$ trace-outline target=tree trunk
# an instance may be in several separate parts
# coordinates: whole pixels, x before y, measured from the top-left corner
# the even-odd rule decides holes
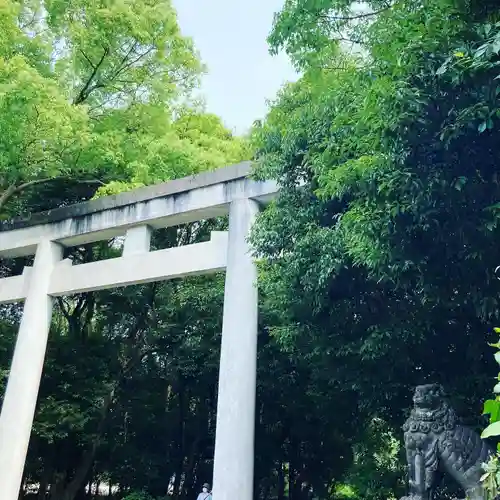
[[[178,430],[178,448],[177,446],[178,458],[177,465],[175,468],[175,475],[173,489],[173,494],[174,498],[179,498],[180,494],[181,478],[183,473],[185,457],[184,448],[184,428],[185,424],[184,419],[184,412],[185,400],[189,401],[189,397],[185,397],[182,380],[180,380],[178,389],[179,407]]]
[[[285,498],[285,479],[284,468],[284,464],[280,462],[277,468],[278,483],[277,500],[284,500]]]
[[[187,499],[188,498],[194,485],[194,471],[196,467],[198,456],[198,447],[202,437],[198,436],[193,442],[191,449],[186,461],[184,479],[182,491]]]
[[[46,466],[43,471],[42,476],[40,480],[40,484],[39,489],[37,496],[37,500],[45,500],[46,498],[47,488],[48,488],[50,479],[52,475],[52,470],[50,466]]]
[[[28,485],[28,478],[25,470],[24,473],[21,486],[18,497],[18,500],[23,500],[24,496],[25,496]]]
[[[198,450],[199,444],[201,440],[199,435],[193,444],[192,448],[192,452],[187,462],[185,475],[185,479],[183,483],[183,488],[184,498],[188,499],[192,498],[196,498],[198,492],[194,490],[196,484],[199,479],[197,475],[199,463],[202,457]]]
[[[260,493],[259,498],[262,500],[266,500],[268,499],[271,488],[271,480],[269,477],[265,477],[261,482],[260,487],[259,486]]]
[[[288,464],[288,496],[289,500],[294,500],[295,495],[294,486],[295,482],[294,479],[293,464],[291,460],[290,460]]]
[[[66,472],[62,473],[58,473],[54,474],[50,490],[50,500],[60,500],[61,495],[64,490],[64,486],[66,481]]]
[[[204,424],[207,422],[208,414],[204,409],[203,405],[198,404],[195,409],[194,414],[199,414],[199,427],[196,436],[191,445],[187,456],[186,457],[184,470],[185,470],[183,486],[182,487],[182,492],[186,498],[192,497],[194,493],[192,489],[195,483],[194,473],[197,463],[199,460],[199,447],[204,435],[206,435],[206,429]],[[181,490],[179,493],[179,498],[181,495]]]
[[[24,471],[20,489],[19,491],[18,500],[23,500],[23,498],[24,498],[27,485],[27,481],[26,472],[25,473]]]
[[[16,186],[17,185],[13,184],[9,186],[0,194],[0,212],[15,193],[16,191]]]
[[[78,491],[75,497],[75,500],[87,500],[87,495],[86,491],[87,481],[85,480]]]
[[[103,404],[100,411],[100,419],[96,433],[89,449],[84,453],[76,472],[61,496],[56,500],[76,500],[76,496],[81,490],[90,474],[101,439],[103,435],[116,390],[122,383],[133,366],[142,361],[149,351],[142,352],[140,348],[134,345],[135,349],[133,354],[121,368],[121,372],[112,384],[110,389],[104,400]],[[148,323],[148,318],[147,314],[138,318],[135,326],[129,332],[127,337],[131,342]],[[84,299],[81,307],[77,308],[79,318],[87,305],[94,312],[93,301],[88,301]],[[152,288],[151,305],[154,301],[156,288]],[[72,317],[67,313],[65,313],[69,323]],[[91,314],[85,321],[90,321]]]
[[[118,382],[113,384],[111,389],[105,399],[101,409],[101,416],[97,431],[91,446],[83,455],[83,457],[72,479],[61,496],[60,500],[75,500],[76,496],[82,488],[87,478],[94,463],[95,456],[102,436],[104,432],[109,410],[112,404],[116,388],[118,387]]]
[[[88,481],[88,491],[85,496],[87,500],[91,500],[93,495],[92,494],[92,490],[93,478],[91,473],[90,479]]]

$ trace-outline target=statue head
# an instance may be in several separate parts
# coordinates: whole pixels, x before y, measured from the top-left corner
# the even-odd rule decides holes
[[[413,399],[414,404],[416,408],[424,410],[433,410],[438,409],[441,405],[445,396],[443,387],[439,384],[427,384],[425,385],[420,385],[415,388]]]

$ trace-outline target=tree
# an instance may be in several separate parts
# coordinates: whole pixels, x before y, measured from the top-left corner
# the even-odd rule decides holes
[[[500,195],[497,179],[498,143],[498,44],[498,7],[442,0],[367,2],[368,11],[358,12],[351,1],[308,2],[299,0],[288,1],[277,16],[269,40],[273,50],[284,48],[305,74],[297,83],[284,87],[262,126],[254,129],[258,162],[257,177],[277,179],[282,188],[279,200],[261,215],[252,240],[261,258],[261,285],[274,316],[271,332],[281,343],[311,359],[338,392],[337,399],[354,392],[349,411],[360,411],[364,428],[375,415],[393,428],[399,426],[410,403],[411,385],[430,379],[444,383],[460,412],[476,424],[480,401],[494,370],[483,341],[489,322],[498,316],[498,285],[492,273],[497,264],[498,219],[496,206]],[[354,37],[363,50],[351,56],[340,49],[341,40]]]
[[[18,2],[7,0],[0,5],[3,28],[0,37],[0,125],[4,147],[0,153],[0,211],[3,217],[36,212],[183,176],[241,161],[249,156],[247,142],[233,136],[216,117],[190,101],[190,92],[203,68],[189,39],[181,37],[174,12],[169,1],[149,0],[142,2]],[[166,492],[174,475],[176,495],[190,493],[207,462],[213,434],[216,367],[211,360],[217,353],[218,316],[211,313],[221,298],[220,278],[141,287],[99,294],[86,294],[59,300],[52,325],[45,369],[25,473],[25,485],[39,485],[38,497],[59,500],[83,499],[87,485],[105,481],[120,485],[121,490],[149,488],[153,493]],[[6,378],[21,308],[15,306],[2,308],[2,344],[0,348],[3,383]],[[171,228],[155,236],[155,245],[170,246],[206,239],[213,222],[208,221],[191,234],[191,227]],[[68,249],[76,263],[117,256],[121,250],[117,241]],[[2,275],[18,274],[29,259],[2,262]],[[194,334],[199,336],[212,328],[212,342],[200,341],[198,352],[193,347]],[[207,376],[206,385],[198,387],[197,376]],[[185,391],[176,381],[187,377]],[[165,428],[165,419],[172,417],[172,423]],[[169,301],[175,296],[177,310]],[[137,452],[132,461],[128,453]]]
[[[170,179],[220,165],[226,161],[237,161],[246,156],[244,145],[230,136],[217,117],[205,115],[201,109],[184,109],[189,101],[190,93],[203,69],[190,39],[181,36],[173,7],[168,0],[76,2],[27,0],[23,1],[4,0],[1,9],[3,31],[0,43],[0,130],[4,146],[0,155],[0,213],[5,212],[7,203],[11,202],[10,213],[18,211],[13,198],[34,186],[68,180],[70,187],[82,182],[93,190],[102,185],[107,192]],[[193,137],[195,125],[200,127]]]

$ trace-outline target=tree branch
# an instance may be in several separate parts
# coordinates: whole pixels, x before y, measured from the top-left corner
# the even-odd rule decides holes
[[[364,45],[364,43],[362,40],[358,39],[353,39],[340,36],[335,38],[337,39],[336,40],[340,42],[345,42],[360,45]]]
[[[33,26],[36,20],[37,12],[35,9],[32,13],[31,19],[20,25],[21,30],[24,30],[29,27]]]
[[[11,184],[4,190],[0,196],[0,210],[4,207],[8,200],[14,195],[16,191],[16,187],[15,184]]]
[[[0,211],[14,195],[19,193],[33,186],[66,179],[71,180],[76,184],[94,184],[104,186],[105,183],[97,179],[93,179],[83,180],[73,179],[69,176],[62,176],[58,177],[38,179],[26,182],[17,186],[11,184],[0,196]]]
[[[87,179],[89,180],[81,179],[74,179],[69,176],[59,176],[61,177],[48,178],[30,181],[20,185],[15,189],[15,194],[25,189],[34,185],[40,184],[44,184],[52,181],[67,180],[71,180],[77,184],[97,184],[103,186],[106,184],[98,179]]]
[[[385,11],[389,10],[393,6],[389,5],[379,9],[375,11],[363,13],[358,14],[350,16],[330,16],[328,15],[320,16],[332,22],[339,21],[351,21],[370,17],[375,16]]]
[[[155,46],[151,47],[143,53],[138,55],[139,56],[134,59],[130,60],[127,64],[122,64],[122,65],[115,73],[112,78],[114,79],[115,78],[120,75],[124,71],[129,68],[152,52],[155,48]]]
[[[109,53],[109,48],[105,46],[103,54],[101,58],[97,64],[93,67],[93,71],[85,84],[72,104],[78,105],[84,102],[88,97],[92,91],[100,85],[91,87],[94,79],[99,69],[102,65],[106,57]]]
[[[120,63],[116,72],[115,71],[115,76],[117,75],[120,70],[120,69],[127,60],[132,53],[133,51],[134,53],[136,49],[138,44],[137,42],[134,42],[129,49],[125,55],[122,59]]]
[[[85,53],[80,47],[79,50],[79,51],[87,61],[90,65],[93,70],[95,70],[96,66],[95,65]]]
[[[86,305],[86,299],[87,301],[88,294],[84,293],[84,294],[79,295],[76,302],[75,308],[73,312],[74,315],[81,315],[81,314],[83,310]]]
[[[70,317],[69,310],[65,301],[63,297],[57,297],[56,299],[60,310],[63,315],[68,322],[69,323],[71,318]]]

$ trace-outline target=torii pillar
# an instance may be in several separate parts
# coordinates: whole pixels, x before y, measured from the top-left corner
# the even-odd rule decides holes
[[[0,226],[0,257],[35,255],[33,269],[26,268],[23,275],[0,279],[0,304],[26,300],[0,417],[0,500],[17,500],[22,478],[42,372],[52,311],[53,297],[68,295],[226,270],[214,467],[214,500],[252,500],[253,495],[258,299],[256,284],[257,273],[247,240],[250,229],[261,205],[265,205],[276,196],[279,187],[273,181],[252,181],[250,161],[214,171],[50,211],[45,214],[34,214],[30,219]],[[229,212],[229,232],[213,232],[210,241],[169,249],[149,251],[151,230],[225,215]],[[123,255],[117,258],[72,266],[71,261],[61,261],[64,248],[105,240],[126,234]]]
[[[213,494],[214,500],[252,500],[253,494],[256,375],[258,312],[258,296],[256,284],[257,274],[247,241],[247,237],[253,222],[259,210],[257,203],[249,198],[231,202],[229,220],[229,236],[225,288],[220,366],[214,465]]]

